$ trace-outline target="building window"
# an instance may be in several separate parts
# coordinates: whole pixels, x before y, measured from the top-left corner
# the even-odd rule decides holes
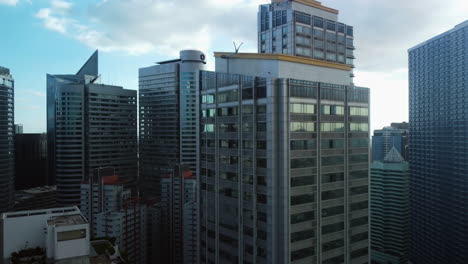
[[[340,206],[336,206],[322,209],[322,216],[323,218],[337,215],[345,213],[344,212],[344,205],[338,205]]]
[[[315,158],[301,158],[299,159],[291,159],[291,167],[292,169],[303,168],[314,167],[316,166],[315,162]]]
[[[367,116],[369,115],[369,111],[367,107],[350,107],[350,116]]]
[[[79,230],[75,230],[59,232],[57,234],[57,241],[65,241],[79,239],[86,238],[86,231],[85,229],[81,229]]]
[[[292,177],[291,180],[291,187],[299,187],[311,185],[314,185],[316,181],[314,180],[318,177],[314,175],[310,175],[312,176],[308,176]]]
[[[314,211],[310,211],[308,212],[300,213],[291,215],[291,224],[295,224],[304,222],[311,221],[315,220],[315,213]]]
[[[344,172],[337,172],[339,173],[335,173],[323,174],[322,177],[322,183],[328,183],[339,182],[344,181]]]
[[[311,193],[313,194],[305,194],[301,195],[291,196],[291,206],[299,205],[301,204],[312,203],[316,202],[316,197],[315,193]]]
[[[344,148],[344,139],[322,139],[321,144],[321,149],[340,149]]]
[[[338,223],[322,226],[322,235],[333,233],[344,230],[344,222],[340,222]]]
[[[312,229],[308,230],[306,230],[292,233],[291,236],[291,243],[292,243],[308,239],[314,238],[315,236],[315,231]]]
[[[369,128],[367,123],[350,123],[350,131],[353,132],[368,132]]]
[[[302,104],[295,103],[291,104],[291,113],[304,114],[315,114],[315,105],[313,104]]]
[[[335,190],[327,191],[322,192],[322,200],[327,200],[341,198],[344,196],[344,189],[339,189]]]
[[[315,123],[313,122],[291,122],[290,125],[291,132],[314,132],[315,130]]]
[[[291,140],[290,144],[291,148],[292,151],[297,150],[315,150],[316,148],[316,141],[314,140]]]
[[[325,115],[344,115],[344,106],[334,105],[322,105],[322,114]]]

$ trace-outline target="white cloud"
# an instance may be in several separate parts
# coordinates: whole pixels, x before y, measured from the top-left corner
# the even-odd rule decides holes
[[[46,28],[63,34],[67,33],[67,29],[71,24],[75,23],[73,19],[69,17],[72,4],[73,3],[61,0],[52,0],[50,8],[43,8],[38,11],[35,16],[43,21],[43,24]]]
[[[193,1],[185,0],[168,1],[164,0],[125,0],[101,1],[88,7],[87,12],[87,21],[78,22],[77,12],[68,12],[72,7],[71,3],[61,0],[51,0],[50,7],[39,10],[35,17],[42,19],[46,28],[71,36],[88,46],[105,51],[123,52],[133,55],[146,54],[150,53],[168,56],[174,56],[182,49],[189,48],[210,51],[214,42],[225,42],[228,46],[234,40],[247,42],[256,49],[256,12],[260,3],[265,3],[265,0],[234,0],[230,1],[210,0]]]
[[[20,0],[0,0],[0,4],[8,5],[12,5],[12,6],[16,5],[19,1]]]

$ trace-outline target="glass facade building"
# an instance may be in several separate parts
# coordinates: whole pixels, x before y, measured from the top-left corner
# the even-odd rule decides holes
[[[410,233],[410,216],[409,185],[410,181],[409,168],[409,164],[400,154],[394,146],[385,156],[384,159],[373,162],[371,168],[371,255],[372,263],[381,264],[404,264],[408,263],[409,257]]]
[[[374,134],[372,138],[372,161],[383,161],[385,157],[393,147],[396,149],[405,160],[408,160],[408,129],[395,127],[398,125],[386,127],[382,129],[374,130]],[[399,124],[398,122],[394,124]]]
[[[9,69],[0,66],[0,213],[9,211],[13,207],[14,197],[14,80],[10,73]]]
[[[197,256],[196,238],[197,232],[197,198],[194,191],[189,193],[190,187],[195,189],[199,151],[198,147],[200,130],[199,89],[199,71],[205,67],[205,56],[202,52],[195,50],[182,50],[179,59],[161,62],[156,65],[139,69],[140,144],[140,185],[143,196],[160,202],[161,213],[160,232],[151,234],[157,237],[152,247],[159,259],[165,263],[192,263]],[[189,173],[192,181],[185,181],[181,176]]]
[[[368,193],[369,143],[369,90],[365,88],[293,79],[256,77],[244,75],[221,73],[217,68],[217,72],[202,71],[201,76],[201,109],[200,178],[200,257],[201,263],[369,263]]]
[[[156,65],[139,69],[140,147],[140,178],[141,188],[144,196],[159,199],[161,195],[161,178],[167,176],[174,175],[176,166],[183,163],[188,166],[196,174],[197,155],[199,106],[198,93],[197,89],[199,80],[198,72],[205,67],[205,56],[202,52],[194,50],[181,51],[179,59],[161,62]]]
[[[410,49],[409,53],[410,145],[412,229],[411,261],[416,264],[447,263],[466,263],[468,258],[468,152],[468,98],[468,20],[450,30]]]
[[[97,50],[76,74],[62,75],[47,75],[47,130],[49,184],[56,182],[59,205],[78,205],[80,201],[80,184],[91,176],[96,168],[112,167],[116,174],[134,184],[137,178],[137,104],[136,91],[98,83],[98,55]]]

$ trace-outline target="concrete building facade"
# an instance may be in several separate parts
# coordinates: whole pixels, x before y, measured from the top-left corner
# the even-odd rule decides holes
[[[14,80],[9,69],[0,66],[0,212],[6,212],[11,209],[13,205],[14,187]]]
[[[259,9],[258,18],[258,52],[263,53],[283,54],[311,58],[353,66],[354,64],[354,31],[352,26],[346,25],[338,21],[338,10],[324,6],[320,2],[313,0],[272,0],[270,4],[261,5]]]
[[[57,182],[58,204],[63,205],[76,205],[80,203],[80,183],[93,175],[94,169],[102,167],[113,167],[118,175],[135,183],[137,179],[137,104],[136,91],[124,89],[122,87],[99,84],[98,63],[98,55],[97,50],[76,74],[62,75],[47,75],[47,124],[49,171],[49,183]]]
[[[202,105],[200,158],[200,263],[369,263],[369,258],[368,191],[369,157],[369,89],[351,86],[350,66],[308,58],[271,54],[239,54],[228,56],[223,53],[216,53],[216,72],[202,71],[201,76],[201,89]]]
[[[3,213],[0,221],[2,230],[1,243],[1,254],[3,263],[8,263],[12,254],[26,248],[40,248],[45,249],[47,260],[56,263],[87,263],[90,252],[90,236],[89,225],[77,207],[66,207],[64,208],[56,208],[41,210],[23,211],[11,213]]]

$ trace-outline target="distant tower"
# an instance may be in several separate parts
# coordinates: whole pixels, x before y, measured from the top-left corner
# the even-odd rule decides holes
[[[199,117],[199,102],[197,89],[199,80],[199,71],[205,68],[205,56],[201,51],[193,50],[185,50],[180,52],[180,58],[162,62],[157,65],[139,69],[139,96],[140,118],[140,178],[143,194],[147,197],[161,197],[161,178],[174,174],[174,169],[177,165],[182,163],[186,165],[196,174],[197,154],[197,146],[199,129],[197,121]]]
[[[410,233],[410,229],[409,170],[409,165],[398,152],[394,146],[385,156],[383,160],[373,162],[371,170],[371,254],[372,263],[383,263],[404,264],[408,263],[409,257]]]
[[[14,183],[14,80],[10,73],[9,69],[0,67],[0,213],[5,212],[11,209],[13,205]]]
[[[47,75],[47,123],[49,174],[49,184],[57,183],[58,203],[62,205],[78,205],[80,201],[80,183],[92,176],[94,168],[107,167],[114,167],[118,175],[135,183],[137,178],[137,104],[136,91],[124,89],[118,86],[98,84],[98,55],[97,50],[76,74],[58,75]]]
[[[398,123],[392,123],[392,126],[377,130],[374,130],[374,134],[372,138],[372,161],[382,161],[388,152],[394,147],[400,154],[405,160],[408,160],[408,128],[405,128],[402,124]],[[408,123],[403,123],[404,124]]]

